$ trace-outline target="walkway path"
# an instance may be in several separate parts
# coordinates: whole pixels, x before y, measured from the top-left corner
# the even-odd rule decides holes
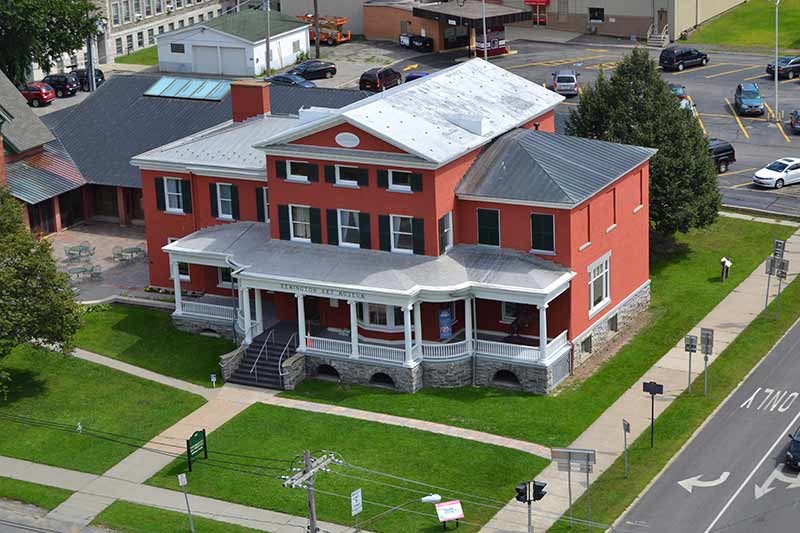
[[[105,474],[101,476],[0,456],[0,471],[5,477],[77,491],[68,501],[73,500],[75,504],[104,504],[103,509],[117,499],[167,510],[186,512],[183,492],[149,486]],[[194,515],[274,533],[300,533],[306,529],[307,522],[306,518],[241,505],[206,497],[189,495],[190,506]],[[332,533],[342,533],[350,528],[330,523],[319,522],[321,528]],[[51,512],[48,518],[58,520]],[[64,520],[72,523],[76,521]]]
[[[631,422],[631,432],[628,439],[631,443],[649,427],[651,397],[644,393],[640,382],[654,380],[664,385],[664,394],[655,401],[655,417],[659,416],[687,387],[687,357],[681,340],[595,421],[570,447],[594,449],[598,450],[593,480],[608,469],[623,452],[622,418]],[[699,336],[701,327],[714,328],[714,353],[709,359],[709,364],[752,322],[764,308],[765,292],[767,280],[763,263],[721,302],[688,333]],[[558,471],[554,463],[536,477],[547,483],[547,496],[536,504],[535,529],[541,531],[548,529],[568,508],[567,473]],[[526,506],[513,500],[480,530],[488,533],[525,531],[527,527],[527,514],[519,512]],[[800,230],[787,240],[785,257],[790,260],[789,283],[800,273]],[[581,476],[575,474],[572,484],[573,501],[585,492],[585,481],[580,482]],[[696,357],[693,369],[693,378],[701,374],[703,366],[701,357]],[[770,293],[770,301],[777,293],[777,284],[773,282]],[[737,218],[755,219],[747,216],[733,215]],[[774,220],[754,219],[774,224]]]

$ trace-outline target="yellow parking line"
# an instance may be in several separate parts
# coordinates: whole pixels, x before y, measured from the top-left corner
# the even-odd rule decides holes
[[[587,48],[584,50],[591,52],[601,52],[606,53],[609,51],[606,49],[601,49]]]
[[[744,183],[743,183],[727,187],[725,188],[729,188],[733,189],[743,187],[749,185],[750,185],[754,182],[750,181],[749,181]]]
[[[672,74],[677,75],[685,74],[689,72],[696,72],[702,70],[724,66],[729,65],[736,65],[733,63],[728,63],[724,62],[722,63],[710,64],[705,66],[690,68],[679,72],[677,71]]]
[[[793,79],[787,79],[779,82],[782,84],[790,83],[792,82],[796,82],[799,80],[797,78]]]
[[[735,111],[729,99],[725,96],[725,101],[730,109],[736,121],[744,135],[746,139],[749,139],[749,134],[743,125],[741,121]]]
[[[732,117],[727,114],[702,113],[701,113],[702,116],[720,118],[725,118],[727,119]],[[745,117],[743,116],[738,118],[742,119],[740,120],[759,121],[768,122],[769,120],[764,118],[754,117]]]
[[[603,58],[606,56],[600,55],[593,55],[595,56],[590,56],[570,58],[561,59],[545,60],[506,67],[507,69],[511,69],[535,66],[556,66],[590,60]]]
[[[606,63],[600,63],[593,65],[584,67],[588,70],[601,70],[599,69],[608,70],[612,70],[616,68],[619,62],[608,62]]]
[[[565,101],[560,103],[562,104],[560,105],[567,105],[574,106],[578,106],[579,104],[575,102],[569,102]]]
[[[407,66],[402,69],[403,71],[407,71],[412,70],[419,67],[419,64],[412,64]]]
[[[706,135],[708,135],[707,131],[705,127],[699,112],[696,115],[703,132]],[[687,97],[692,107],[695,108],[695,105],[690,95],[687,94]]]
[[[741,72],[748,70],[752,70],[756,68],[763,68],[759,65],[755,65],[747,67],[732,70],[718,73],[704,77],[707,79],[709,79],[731,74]]]
[[[750,81],[756,79],[765,78],[767,74],[763,73],[758,75],[746,78],[744,78],[744,81]]]
[[[775,119],[775,115],[768,103],[767,103],[765,99],[764,104],[768,112],[768,116],[770,116],[774,119]]]
[[[756,168],[758,167],[751,167],[753,168],[748,168],[736,171],[730,172],[726,172],[723,176],[728,176],[748,173],[752,172],[758,169]],[[749,183],[748,181],[747,183],[741,184],[735,186],[733,187],[737,187],[745,185]]]
[[[578,89],[578,94],[581,95],[582,95],[582,87],[579,86]]]

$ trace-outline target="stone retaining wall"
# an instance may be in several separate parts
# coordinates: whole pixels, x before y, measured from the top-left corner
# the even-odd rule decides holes
[[[472,357],[467,357],[460,360],[449,362],[426,362],[422,363],[422,377],[424,387],[445,388],[449,388],[469,386],[473,384],[472,373],[473,361]]]
[[[284,389],[287,390],[294,390],[298,384],[305,380],[307,376],[306,371],[306,361],[304,355],[298,353],[282,362],[283,381]]]
[[[172,322],[175,328],[184,331],[195,334],[199,334],[205,332],[212,331],[222,337],[229,338],[233,338],[233,325],[229,322],[197,317],[188,317],[172,314]]]
[[[394,388],[399,391],[412,393],[422,388],[423,384],[423,374],[422,365],[418,365],[412,368],[381,364],[376,362],[361,360],[349,360],[310,353],[306,353],[306,373],[309,378],[317,375],[319,366],[326,365],[334,368],[339,374],[341,383],[368,385],[376,385],[372,380],[376,374],[382,373],[390,377],[394,383]]]
[[[546,366],[517,364],[484,358],[477,358],[475,382],[477,386],[484,386],[505,387],[541,395],[547,394],[548,370]],[[519,385],[495,381],[495,375],[501,371],[507,371],[514,375]]]

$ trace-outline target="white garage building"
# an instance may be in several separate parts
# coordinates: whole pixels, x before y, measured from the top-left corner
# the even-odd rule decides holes
[[[157,36],[159,67],[160,71],[214,74],[230,76],[260,76],[265,72],[267,14],[260,10],[247,9],[238,13],[222,16]],[[271,68],[277,70],[294,64],[299,53],[309,53],[309,25],[273,10],[270,16],[271,36],[270,40],[271,58]]]

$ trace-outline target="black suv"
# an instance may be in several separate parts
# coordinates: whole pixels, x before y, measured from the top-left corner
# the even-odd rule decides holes
[[[310,60],[298,65],[286,72],[286,74],[296,75],[308,80],[322,78],[330,78],[337,74],[337,70],[336,65],[331,62],[316,60]]]
[[[53,87],[56,93],[56,96],[60,98],[62,97],[74,95],[79,89],[79,85],[76,77],[71,74],[52,74],[45,77],[42,81]]]
[[[790,444],[785,457],[785,464],[796,469],[800,469],[800,428],[798,428],[793,435],[789,433]]]
[[[70,74],[76,77],[80,86],[81,90],[85,91],[89,91],[89,79],[87,75],[87,69],[79,69],[71,71]],[[95,86],[98,87],[105,81],[105,79],[103,71],[99,69],[95,69]]]
[[[374,68],[364,72],[361,76],[359,83],[359,89],[374,92],[380,92],[399,85],[402,81],[402,74],[391,68]]]
[[[729,142],[720,139],[712,138],[709,141],[709,153],[716,166],[718,173],[724,173],[728,170],[730,163],[736,162],[735,155],[735,151],[733,147]]]
[[[699,65],[706,65],[709,59],[707,54],[696,49],[688,47],[675,46],[662,51],[659,60],[659,65],[666,70],[674,70],[683,71],[684,68]]]

